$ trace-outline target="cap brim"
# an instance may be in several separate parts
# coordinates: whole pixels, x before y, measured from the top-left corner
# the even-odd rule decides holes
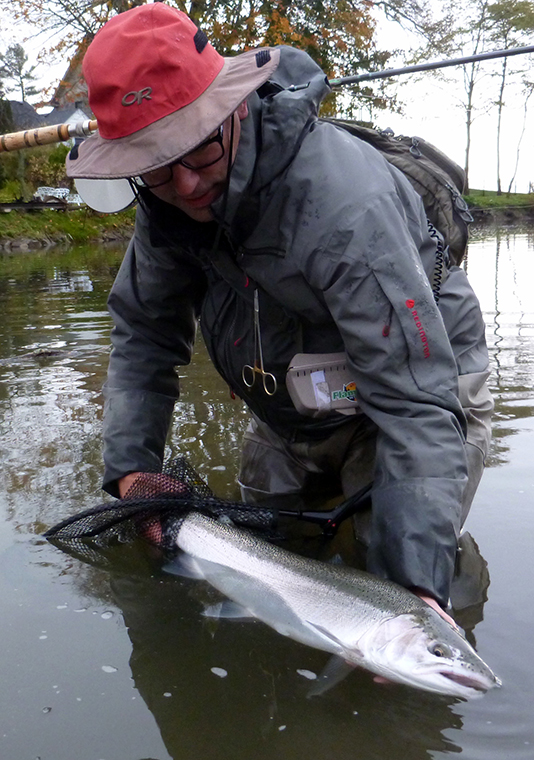
[[[74,178],[103,179],[134,177],[173,162],[199,145],[225,121],[249,95],[266,82],[278,65],[281,51],[275,48],[261,48],[270,51],[270,59],[258,69],[256,55],[258,50],[252,50],[232,58],[225,58],[221,71],[204,93],[190,104],[164,117],[131,135],[115,139],[106,139],[96,134],[83,141],[79,146],[76,158],[67,157],[67,175]]]

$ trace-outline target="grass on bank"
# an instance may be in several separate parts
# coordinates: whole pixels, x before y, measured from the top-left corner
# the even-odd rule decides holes
[[[47,210],[25,211],[13,210],[7,213],[0,213],[0,241],[28,239],[38,240],[42,242],[50,241],[67,240],[73,243],[84,243],[109,239],[128,239],[133,233],[135,214],[135,207],[115,214],[102,214],[85,207],[66,210]],[[482,209],[517,208],[534,208],[534,193],[526,194],[510,194],[504,193],[499,196],[495,191],[472,190],[465,198],[470,207]]]
[[[468,194],[464,196],[466,201],[470,207],[484,209],[514,208],[527,207],[534,208],[534,193],[509,193],[503,192],[499,196],[496,191],[478,190],[471,190]]]
[[[114,214],[102,214],[85,207],[66,211],[58,210],[47,210],[25,211],[13,210],[9,212],[0,213],[0,240],[10,240],[31,239],[40,241],[66,239],[74,243],[81,243],[109,238],[129,238],[133,232],[135,213],[133,208]]]

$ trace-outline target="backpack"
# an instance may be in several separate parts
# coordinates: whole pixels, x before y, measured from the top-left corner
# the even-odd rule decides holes
[[[433,145],[419,137],[395,136],[391,129],[381,130],[364,127],[353,121],[328,118],[323,120],[334,124],[346,130],[360,139],[370,144],[382,153],[386,159],[404,174],[421,197],[430,223],[441,233],[448,248],[451,262],[459,266],[465,255],[468,237],[468,225],[474,220],[461,193],[465,186],[465,171]]]

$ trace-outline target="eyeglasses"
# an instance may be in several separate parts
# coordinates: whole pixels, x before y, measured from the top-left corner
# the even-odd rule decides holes
[[[195,149],[181,158],[160,168],[154,170],[132,178],[132,182],[139,188],[145,188],[152,189],[166,184],[172,179],[174,166],[179,164],[189,169],[197,171],[204,169],[218,162],[223,158],[225,151],[223,141],[223,125],[220,125],[215,135],[209,138],[202,143]]]

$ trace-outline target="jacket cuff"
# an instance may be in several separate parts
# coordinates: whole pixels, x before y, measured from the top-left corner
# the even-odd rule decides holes
[[[394,581],[407,588],[417,587],[425,590],[444,607],[448,605],[460,529],[462,496],[467,480],[421,478],[405,481],[382,488],[377,488],[373,493],[373,517],[367,563],[369,572]]]
[[[119,496],[117,480],[131,472],[159,472],[162,466],[165,443],[172,416],[175,398],[152,392],[133,390],[120,390],[105,386],[104,391],[105,400],[104,415],[104,460],[105,468],[102,488],[113,496]]]

